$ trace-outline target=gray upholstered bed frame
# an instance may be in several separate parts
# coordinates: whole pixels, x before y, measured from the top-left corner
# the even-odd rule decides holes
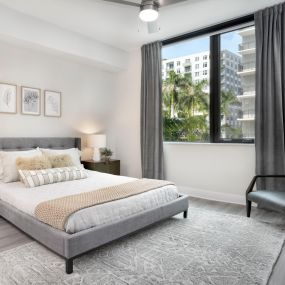
[[[66,273],[69,274],[73,272],[73,259],[100,246],[162,220],[173,216],[183,211],[185,219],[187,217],[188,203],[188,197],[185,195],[181,195],[178,199],[174,201],[153,209],[145,211],[127,218],[108,224],[106,224],[71,234],[53,228],[39,221],[35,218],[26,214],[5,202],[0,200],[0,215],[33,238],[51,250],[64,258],[66,263]],[[0,150],[25,150],[37,147],[59,149],[63,149],[76,147],[80,149],[82,141],[78,138],[0,138]]]

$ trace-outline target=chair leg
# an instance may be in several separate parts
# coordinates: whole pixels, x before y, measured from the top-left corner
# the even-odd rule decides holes
[[[183,212],[183,215],[184,219],[187,219],[188,215],[188,210],[187,210]]]
[[[246,200],[247,215],[247,217],[250,217],[251,211],[251,206],[252,202],[248,200]]]
[[[71,258],[72,259],[67,259],[65,260],[66,270],[66,274],[72,274],[73,272],[73,259]]]

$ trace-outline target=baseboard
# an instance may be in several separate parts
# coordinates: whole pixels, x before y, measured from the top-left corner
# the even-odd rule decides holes
[[[221,192],[217,192],[200,189],[182,186],[178,186],[179,192],[186,194],[193,197],[199,198],[216,201],[230,203],[236,204],[245,205],[245,195],[240,195],[225,193]]]

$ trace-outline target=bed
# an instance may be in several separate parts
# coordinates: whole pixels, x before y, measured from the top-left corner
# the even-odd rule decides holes
[[[134,180],[134,178],[113,175],[89,171],[89,177],[85,180],[72,181],[42,186],[41,191],[26,189],[21,182],[9,183],[0,183],[0,215],[7,220],[36,240],[65,259],[66,269],[66,273],[69,274],[73,272],[73,260],[83,254],[109,242],[139,230],[152,224],[180,213],[187,217],[188,203],[188,197],[179,193],[174,191],[173,185],[167,186],[134,196],[100,205],[79,211],[73,214],[68,220],[63,231],[50,226],[38,220],[38,219],[32,215],[36,204],[46,199],[47,192],[50,198],[62,197],[65,195],[63,189],[69,188],[68,194],[80,193],[82,191],[89,191],[90,187],[101,188],[105,186],[118,184]],[[78,138],[0,138],[0,150],[8,151],[33,149],[37,147],[55,149],[81,148],[81,140]],[[83,221],[88,221],[87,226]]]

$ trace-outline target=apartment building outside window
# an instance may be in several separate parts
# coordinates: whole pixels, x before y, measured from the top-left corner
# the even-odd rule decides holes
[[[174,69],[170,71],[188,79],[192,88],[183,90],[184,86],[178,87],[179,92],[174,106],[170,106],[168,99],[171,94],[166,94],[167,77],[163,73],[163,83],[164,87],[163,94],[164,136],[165,141],[208,142],[253,142],[254,136],[254,122],[255,112],[254,108],[255,88],[255,37],[253,24],[239,28],[233,26],[232,31],[227,27],[227,32],[218,32],[212,36],[185,39],[170,46],[164,45],[162,51],[164,60],[163,65],[167,67],[170,62],[177,61],[183,62],[184,69]],[[192,105],[187,105],[188,95],[192,101],[205,102]],[[204,70],[199,71],[200,65]],[[190,50],[185,53],[186,47]],[[194,61],[194,70],[191,68]],[[212,44],[219,41],[218,45]],[[188,94],[189,90],[194,93]]]

